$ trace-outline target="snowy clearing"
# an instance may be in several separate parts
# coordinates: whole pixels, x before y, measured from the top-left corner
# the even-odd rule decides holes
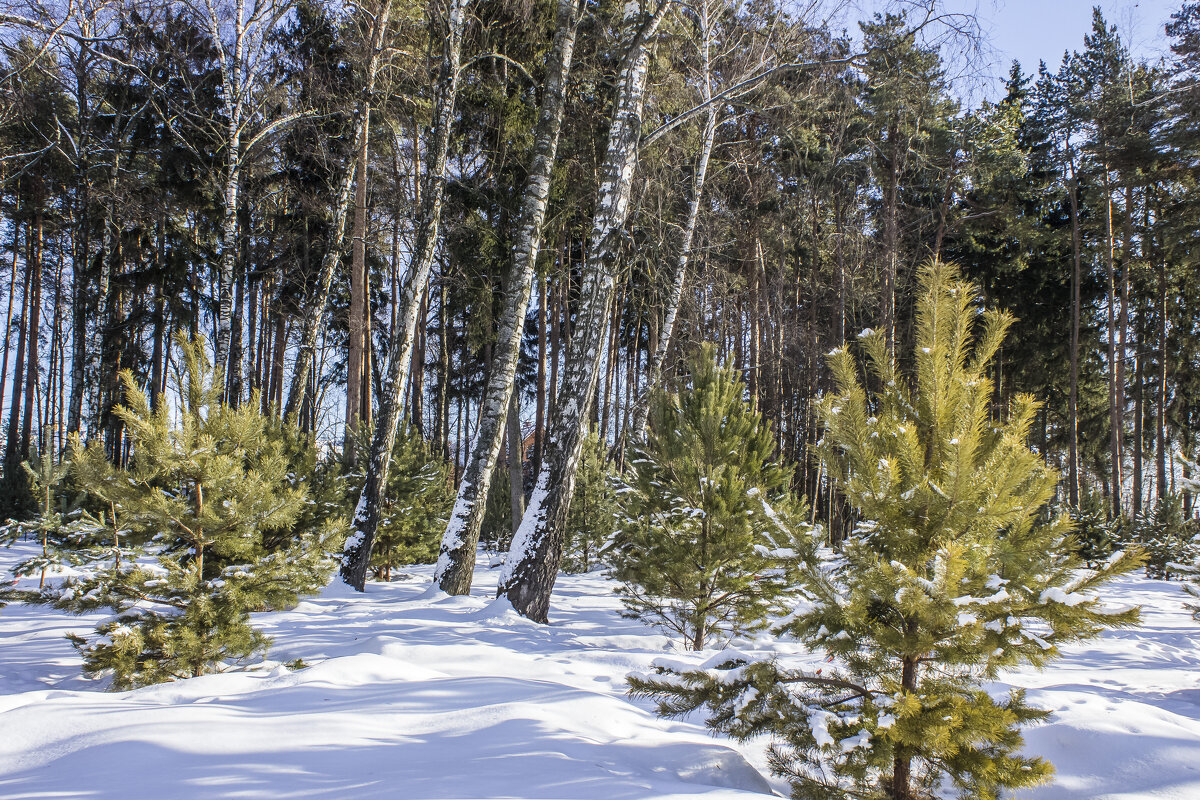
[[[619,603],[602,575],[560,577],[550,626],[534,625],[489,600],[497,572],[480,565],[475,597],[453,598],[427,591],[431,567],[412,568],[392,584],[370,584],[364,597],[338,584],[287,612],[258,615],[256,622],[276,640],[265,669],[226,673],[116,694],[80,676],[79,659],[62,634],[87,629],[101,616],[71,617],[46,609],[11,604],[0,613],[0,798],[544,798],[617,800],[750,797],[787,788],[767,775],[762,741],[742,745],[709,736],[699,723],[664,721],[624,695],[624,676],[665,655],[699,661],[705,656],[679,652],[664,635],[619,616]],[[1113,604],[1145,605],[1144,626],[1073,649],[1049,671],[1013,674],[1010,684],[1028,687],[1031,700],[1056,712],[1050,723],[1027,731],[1028,749],[1049,758],[1059,770],[1055,784],[1024,795],[1039,800],[1200,798],[1200,628],[1183,609],[1179,585],[1134,578],[1118,581],[1106,598]],[[6,571],[27,545],[0,552],[0,567]],[[311,666],[294,672],[276,664],[298,658]],[[736,643],[744,650],[764,649],[768,641]]]

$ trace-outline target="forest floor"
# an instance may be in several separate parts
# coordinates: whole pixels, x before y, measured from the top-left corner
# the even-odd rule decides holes
[[[786,787],[766,772],[765,740],[739,744],[710,736],[699,721],[660,721],[646,702],[627,699],[624,677],[661,657],[698,662],[706,656],[680,652],[667,637],[619,615],[620,605],[603,574],[560,577],[548,626],[534,625],[490,598],[497,572],[481,564],[474,597],[454,598],[428,591],[430,567],[406,568],[391,584],[374,583],[360,596],[337,584],[289,611],[257,615],[255,623],[275,639],[269,661],[254,670],[229,672],[121,693],[106,692],[103,680],[85,680],[65,632],[88,630],[103,614],[77,617],[13,603],[0,611],[0,798],[182,799],[187,798],[461,798],[560,798],[564,800],[733,800],[775,791],[786,796]],[[1045,672],[1016,672],[991,688],[1026,687],[1031,701],[1054,712],[1050,721],[1027,732],[1027,750],[1048,758],[1058,767],[1054,784],[1021,795],[1035,800],[1200,799],[1200,627],[1183,608],[1180,585],[1127,577],[1106,592],[1107,602],[1144,606],[1144,626],[1071,648]],[[743,652],[770,651],[801,661],[813,657],[765,638],[734,642]],[[0,554],[4,575],[29,546],[19,545]],[[309,666],[294,671],[281,665],[299,657]]]

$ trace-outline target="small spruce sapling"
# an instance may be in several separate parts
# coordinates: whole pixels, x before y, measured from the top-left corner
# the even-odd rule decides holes
[[[681,636],[690,649],[701,650],[714,638],[762,628],[769,612],[780,606],[812,537],[790,492],[791,471],[776,459],[774,438],[766,421],[744,400],[744,387],[733,370],[716,365],[714,348],[707,345],[691,363],[691,386],[676,395],[659,393],[652,402],[646,441],[633,452],[627,486],[618,491],[622,518],[606,554],[628,614]]]
[[[441,533],[445,527],[453,502],[448,461],[434,453],[432,447],[414,428],[407,426],[398,433],[394,448],[384,504],[372,554],[371,566],[377,579],[390,582],[392,571],[396,566],[433,563],[437,558]],[[361,449],[359,463],[367,463],[371,441],[368,432],[363,432],[354,440]],[[361,476],[352,485],[351,497],[357,497],[361,490]]]
[[[1159,498],[1151,510],[1135,519],[1132,524],[1132,539],[1146,552],[1146,577],[1168,580],[1178,578],[1187,579],[1191,577],[1196,563],[1200,561],[1200,528],[1195,521],[1186,518],[1181,497],[1172,493]]]
[[[110,465],[100,444],[73,447],[77,482],[97,501],[112,509],[112,522],[126,542],[142,547],[143,557],[105,563],[44,590],[42,601],[76,612],[109,607],[116,615],[98,626],[96,637],[72,636],[89,676],[111,670],[115,690],[209,673],[228,661],[244,661],[265,650],[269,640],[249,624],[249,612],[287,606],[326,583],[333,564],[327,552],[337,546],[316,531],[297,531],[273,550],[264,546],[264,531],[285,529],[295,523],[305,505],[305,489],[293,485],[282,441],[259,412],[256,400],[234,409],[220,402],[203,345],[177,337],[186,369],[179,383],[179,424],[174,426],[167,402],[154,411],[130,373],[121,374],[126,403],[116,410],[125,427],[133,451],[127,471]]]
[[[756,661],[737,653],[721,654],[694,671],[662,664],[654,675],[631,678],[632,693],[657,698],[663,715],[677,715],[708,707],[710,727],[739,738],[770,733],[772,768],[791,782],[794,798],[886,798],[904,800],[934,797],[948,780],[962,797],[994,800],[1006,791],[1048,780],[1053,767],[1042,759],[1021,754],[1021,728],[1049,714],[1028,704],[1021,690],[994,699],[982,686],[1006,669],[1047,664],[1065,643],[1093,637],[1105,628],[1136,624],[1139,611],[1103,608],[1096,588],[1139,563],[1135,553],[1118,553],[1094,570],[1082,567],[1065,513],[1047,519],[1042,510],[1054,494],[1057,477],[1025,443],[1037,406],[1029,397],[1018,397],[994,420],[988,367],[1011,320],[1008,314],[978,311],[978,292],[945,265],[926,266],[916,316],[915,375],[901,375],[882,335],[866,331],[861,336],[869,385],[859,379],[860,364],[844,346],[829,355],[837,389],[817,406],[825,434],[820,450],[825,468],[861,519],[840,553],[826,552],[805,570],[805,599],[775,633],[801,642],[827,660],[819,671],[778,660]]]
[[[600,563],[599,552],[615,532],[617,512],[613,472],[607,460],[607,449],[594,429],[589,431],[583,442],[581,459],[576,475],[576,489],[569,511],[563,546],[563,570],[569,573],[586,573]]]

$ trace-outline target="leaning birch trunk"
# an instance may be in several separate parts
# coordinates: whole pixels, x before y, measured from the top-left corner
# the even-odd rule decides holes
[[[345,225],[355,173],[354,157],[347,161],[336,196],[330,239],[323,257],[314,296],[304,307],[299,346],[283,415],[285,419],[294,421],[303,400],[313,362],[317,343],[321,336],[333,278],[341,261]],[[370,58],[366,74],[366,81],[354,112],[353,135],[356,153],[360,151],[368,133],[370,103],[374,92],[382,51],[382,43],[389,22],[392,0],[381,0],[372,33]]]
[[[344,581],[360,591],[364,590],[373,543],[380,520],[381,503],[403,405],[402,395],[411,365],[411,359],[421,300],[428,282],[437,242],[446,181],[447,156],[461,66],[461,51],[467,0],[449,0],[441,67],[439,71],[425,178],[422,188],[417,230],[401,305],[402,311],[390,334],[389,367],[380,401],[379,421],[374,433],[364,487],[357,504],[352,525],[353,531],[346,541],[342,559],[341,574]]]
[[[672,339],[685,284],[709,161],[715,138],[718,114],[715,106],[710,106],[705,116],[705,128],[692,185],[692,192],[674,271],[663,323],[648,366],[646,384],[638,396],[633,410],[631,432],[634,442],[644,438],[648,415],[650,397],[661,383],[666,356]],[[622,448],[627,444],[627,435],[622,442]]]
[[[240,120],[232,113],[228,125],[227,151],[223,194],[222,245],[217,278],[217,333],[215,345],[214,370],[215,377],[223,388],[222,395],[226,402],[236,404],[236,398],[230,396],[235,387],[237,369],[230,358],[231,351],[233,286],[236,263],[237,235],[238,229],[237,208],[240,178]]]
[[[597,381],[615,281],[620,241],[629,210],[630,195],[637,162],[640,129],[652,40],[667,8],[664,1],[651,16],[642,14],[627,21],[633,31],[621,68],[589,242],[589,252],[582,281],[578,314],[569,346],[562,383],[550,428],[547,451],[527,509],[513,540],[496,594],[507,597],[517,612],[537,622],[547,622],[549,600],[562,559],[562,535],[574,490],[575,475],[581,452],[583,428],[595,399]]]
[[[551,50],[539,118],[517,226],[508,290],[508,301],[502,314],[491,370],[477,430],[454,507],[443,537],[434,578],[442,590],[455,595],[469,594],[478,544],[489,489],[502,444],[506,416],[511,403],[520,348],[537,262],[552,170],[554,165],[578,25],[582,17],[582,4],[575,0],[560,0],[557,12],[557,25]]]

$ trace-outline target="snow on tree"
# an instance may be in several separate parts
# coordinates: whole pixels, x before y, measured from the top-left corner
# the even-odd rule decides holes
[[[994,698],[982,686],[1008,668],[1049,663],[1063,644],[1093,637],[1106,628],[1136,624],[1139,610],[1105,608],[1095,594],[1100,585],[1139,564],[1136,553],[1117,553],[1097,569],[1082,568],[1067,515],[1043,515],[1058,478],[1025,443],[1038,404],[1026,396],[1016,396],[998,418],[992,417],[993,388],[987,372],[1011,319],[1005,312],[979,312],[979,292],[944,264],[925,267],[915,323],[914,376],[902,375],[883,335],[866,330],[860,337],[865,359],[860,363],[845,346],[829,354],[837,390],[821,400],[817,410],[825,431],[820,450],[825,467],[861,519],[840,553],[827,552],[805,568],[804,600],[775,632],[799,640],[828,661],[817,671],[788,666],[783,660],[755,662],[738,653],[721,653],[696,669],[660,664],[656,675],[631,678],[632,693],[658,698],[662,715],[679,715],[707,706],[710,728],[741,738],[771,733],[773,770],[792,781],[794,798],[883,797],[900,800],[933,797],[949,781],[966,797],[996,799],[1002,791],[1043,783],[1053,772],[1046,760],[1021,754],[1021,727],[1045,719],[1048,713],[1030,705],[1019,690]]]
[[[245,660],[265,650],[269,640],[249,624],[250,611],[284,607],[324,585],[332,569],[329,534],[337,527],[294,528],[305,508],[307,492],[289,466],[286,442],[253,402],[233,408],[218,401],[222,386],[215,378],[202,346],[178,337],[185,368],[179,385],[180,423],[173,426],[167,403],[154,410],[129,371],[122,375],[126,404],[117,410],[133,449],[127,471],[111,465],[98,442],[83,448],[76,439],[73,456],[76,481],[93,502],[110,509],[109,530],[140,550],[140,557],[94,564],[92,569],[43,589],[39,600],[76,612],[109,607],[116,615],[98,626],[93,637],[72,636],[89,676],[111,671],[116,690],[211,672],[231,662]],[[263,532],[290,529],[291,535],[266,546]]]
[[[677,395],[658,393],[651,404],[646,441],[635,450],[629,483],[619,494],[624,520],[607,553],[620,594],[629,614],[682,636],[691,650],[703,649],[713,638],[759,628],[796,579],[799,558],[811,548],[808,527],[800,522],[800,505],[790,495],[791,470],[777,462],[773,432],[760,414],[746,403],[744,386],[732,369],[717,366],[714,349],[707,344],[691,363],[691,386]]]

